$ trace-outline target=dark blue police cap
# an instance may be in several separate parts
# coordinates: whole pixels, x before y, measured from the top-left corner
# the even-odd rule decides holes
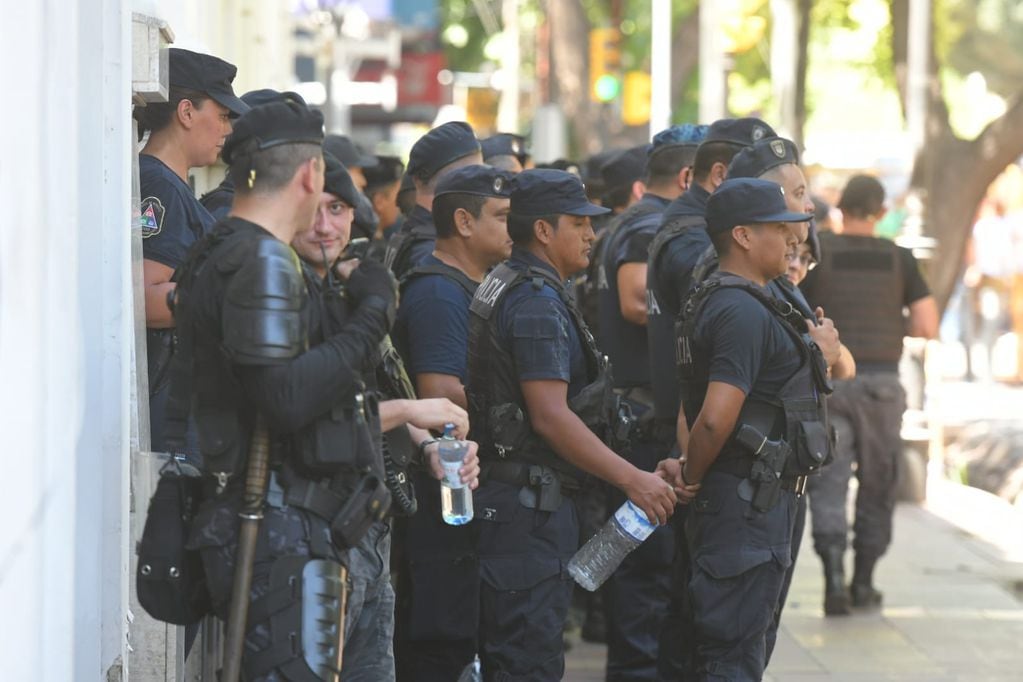
[[[586,195],[584,186],[579,177],[565,171],[550,169],[530,169],[516,175],[511,194],[511,213],[523,216],[569,215],[580,216],[592,216],[610,213],[609,209],[590,203]]]
[[[472,165],[459,168],[445,175],[438,183],[434,194],[435,198],[444,194],[467,194],[488,197],[498,197],[507,198],[511,196],[514,174],[500,169],[485,165]]]
[[[335,156],[347,167],[363,168],[376,166],[378,162],[375,156],[367,153],[346,135],[330,134],[325,136],[323,144],[325,150]]]
[[[325,163],[324,184],[324,191],[336,196],[350,206],[354,208],[358,206],[361,194],[356,187],[348,171],[342,162],[326,150],[323,155]]]
[[[766,123],[758,118],[748,117],[733,119],[721,119],[711,124],[702,143],[724,142],[746,147],[764,138],[777,136],[776,132]]]
[[[366,193],[374,189],[392,184],[401,180],[404,172],[404,165],[399,157],[376,155],[376,165],[364,167],[363,171],[366,181]]]
[[[682,146],[697,147],[705,138],[710,127],[702,124],[677,124],[659,132],[653,137],[649,152],[651,156],[666,149]]]
[[[516,157],[522,162],[529,156],[524,137],[520,135],[509,133],[500,133],[480,141],[481,150],[484,161],[495,156],[507,155]]]
[[[631,186],[633,182],[642,179],[645,173],[649,145],[645,144],[627,149],[613,156],[601,166],[600,172],[606,189],[610,190],[626,186]]]
[[[244,114],[249,110],[249,106],[235,95],[232,86],[237,70],[235,66],[214,56],[171,47],[168,52],[169,68],[169,85],[202,92],[237,116]]]
[[[323,139],[323,118],[322,114],[294,101],[278,101],[253,108],[238,119],[226,141],[222,151],[222,157],[225,163],[231,165],[233,155],[237,149],[254,138],[260,151],[284,144],[293,144],[306,143],[320,145]]]
[[[481,147],[470,125],[465,122],[449,122],[431,130],[418,140],[410,151],[407,172],[423,180],[428,180],[444,167],[466,156],[480,151]]]
[[[808,222],[813,216],[809,214],[793,212],[787,208],[783,188],[776,183],[754,178],[729,178],[721,184],[708,200],[706,210],[707,232],[713,234],[728,231],[739,225],[782,222]]]
[[[250,108],[273,102],[282,101],[294,101],[306,107],[306,101],[297,93],[290,91],[283,92],[267,88],[247,92],[241,96],[241,100]]]
[[[732,160],[728,169],[728,177],[741,177],[754,178],[759,177],[771,169],[781,165],[790,164],[799,164],[799,154],[794,142],[780,137],[762,138],[751,146],[744,147]]]

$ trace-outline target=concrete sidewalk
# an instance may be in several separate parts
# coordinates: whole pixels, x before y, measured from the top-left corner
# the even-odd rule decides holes
[[[1005,682],[1023,680],[1023,510],[1015,509],[994,496],[947,482],[929,481],[928,502],[924,507],[901,505],[896,512],[894,546],[878,568],[877,583],[886,594],[883,612],[824,619],[821,609],[822,587],[820,565],[807,535],[798,563],[775,654],[765,679],[780,682],[846,681],[850,682],[913,681]],[[567,658],[567,682],[596,682],[603,679],[604,647],[575,642]]]

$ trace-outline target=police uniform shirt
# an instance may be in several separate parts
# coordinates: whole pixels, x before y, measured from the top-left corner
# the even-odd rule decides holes
[[[175,269],[182,264],[190,247],[204,235],[215,223],[215,219],[196,199],[189,185],[160,160],[151,155],[139,154],[141,207],[140,223],[143,240],[143,257]]]
[[[510,349],[519,381],[542,380],[560,380],[568,383],[568,398],[574,397],[588,382],[584,348],[571,313],[554,288],[547,283],[538,291],[528,279],[514,287],[506,296],[497,317],[498,333],[504,347]],[[519,271],[533,267],[547,270],[553,278],[560,279],[554,268],[528,251],[515,248],[508,264]]]
[[[695,331],[696,351],[706,359],[709,382],[723,382],[742,390],[748,397],[763,400],[774,400],[781,389],[801,366],[801,356],[792,339],[780,322],[764,305],[747,292],[734,288],[723,288],[711,295],[700,314]]]
[[[701,256],[712,244],[705,229],[690,228],[667,245],[657,264],[655,287],[662,307],[667,303],[671,304],[672,314],[676,313],[689,293],[692,271]],[[706,204],[710,194],[701,185],[693,184],[686,192],[668,206],[661,225],[666,224],[675,218],[693,216],[704,217],[706,210]]]
[[[393,339],[410,375],[433,373],[455,376],[464,384],[466,380],[466,353],[468,334],[469,307],[472,295],[464,288],[447,277],[436,273],[414,277],[402,289],[401,300],[393,332]],[[438,259],[429,253],[419,265],[445,265]]]

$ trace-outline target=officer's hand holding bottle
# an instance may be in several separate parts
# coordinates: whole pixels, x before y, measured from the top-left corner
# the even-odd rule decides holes
[[[656,474],[635,469],[622,486],[622,490],[631,501],[644,512],[651,523],[665,524],[673,512],[678,499],[672,486]]]
[[[447,424],[454,424],[453,435],[459,439],[464,439],[468,433],[469,427],[468,415],[465,409],[446,398],[430,398],[410,401],[408,412],[408,423],[421,429],[441,432]]]
[[[478,455],[478,444],[474,441],[463,441],[466,445],[466,450],[459,473],[461,481],[472,489],[476,489],[479,484],[480,465]],[[424,459],[432,476],[439,481],[445,478],[445,472],[439,451],[440,441],[435,441],[424,447],[423,452]]]

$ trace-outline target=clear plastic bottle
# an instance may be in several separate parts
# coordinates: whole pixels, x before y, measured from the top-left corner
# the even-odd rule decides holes
[[[451,525],[463,525],[473,520],[472,490],[461,481],[459,473],[467,450],[467,442],[454,439],[454,424],[447,424],[438,445],[439,453],[445,476],[441,481],[441,500],[443,521]]]
[[[617,568],[625,557],[638,546],[652,533],[656,526],[649,521],[643,511],[630,501],[626,501],[607,522],[571,559],[568,565],[569,572],[577,583],[585,589],[592,592],[597,590]]]

